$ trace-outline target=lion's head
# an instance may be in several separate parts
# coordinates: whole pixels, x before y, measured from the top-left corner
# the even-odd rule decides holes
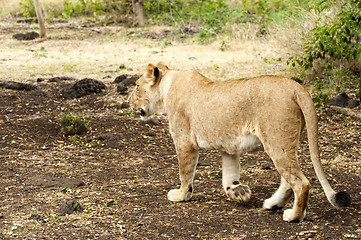
[[[155,67],[153,64],[149,64],[146,68],[146,72],[136,81],[136,86],[130,96],[128,100],[131,105],[137,110],[140,111],[141,117],[144,121],[150,117],[154,114],[162,111],[162,100],[160,96],[159,88],[159,84],[164,73],[168,68],[161,63],[157,63],[159,64]]]

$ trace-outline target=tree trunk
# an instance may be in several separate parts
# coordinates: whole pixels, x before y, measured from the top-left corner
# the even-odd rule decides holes
[[[132,0],[133,10],[134,14],[135,13],[137,20],[137,21],[140,26],[144,26],[145,22],[144,16],[143,1],[144,0]]]
[[[40,38],[45,38],[46,36],[45,22],[44,19],[41,8],[39,2],[39,0],[34,0],[34,5],[38,21],[39,25],[40,34]]]

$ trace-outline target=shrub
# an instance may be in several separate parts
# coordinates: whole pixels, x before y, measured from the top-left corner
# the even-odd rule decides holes
[[[309,74],[311,78],[320,77],[318,78],[326,79],[334,76],[338,78],[342,78],[346,84],[352,84],[355,88],[358,80],[360,82],[360,73],[349,71],[350,63],[360,60],[361,50],[360,38],[361,34],[361,0],[346,0],[342,6],[341,12],[336,17],[334,21],[330,24],[316,27],[311,30],[310,34],[305,37],[304,53],[298,57],[290,57],[288,63],[294,67],[299,66],[303,76]]]
[[[21,0],[19,3],[20,7],[20,11],[23,15],[23,17],[27,18],[32,17],[36,17],[36,14],[33,0]]]
[[[88,130],[87,120],[83,120],[73,116],[69,114],[65,115],[67,116],[62,117],[59,121],[59,123],[61,127],[61,133],[64,135],[70,135],[81,134],[87,132]]]

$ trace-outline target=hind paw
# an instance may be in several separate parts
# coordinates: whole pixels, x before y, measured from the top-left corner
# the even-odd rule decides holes
[[[240,202],[246,202],[250,199],[251,195],[251,191],[249,187],[245,185],[237,184],[235,184],[226,188],[226,192],[227,196],[233,200]]]

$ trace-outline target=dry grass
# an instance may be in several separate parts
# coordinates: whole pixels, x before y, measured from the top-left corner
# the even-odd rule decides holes
[[[11,15],[15,15],[19,10],[19,0],[7,1],[9,0],[0,0],[0,18],[2,18],[7,17]]]
[[[33,81],[39,77],[66,75],[76,77],[87,77],[102,78],[106,76],[114,76],[123,72],[133,74],[141,74],[146,64],[162,61],[176,69],[195,69],[216,80],[223,80],[267,74],[274,74],[288,76],[292,75],[286,63],[289,56],[301,53],[303,44],[302,35],[312,29],[319,17],[317,13],[304,11],[304,17],[308,21],[300,22],[291,21],[283,26],[270,24],[266,38],[257,37],[257,25],[249,23],[241,25],[228,26],[233,34],[229,36],[219,36],[219,40],[207,45],[200,45],[191,39],[185,42],[163,40],[135,39],[124,37],[130,32],[153,32],[162,31],[162,27],[153,27],[142,29],[128,29],[118,26],[102,28],[100,35],[93,32],[91,28],[81,28],[77,20],[71,19],[68,24],[58,25],[51,23],[47,25],[49,39],[45,41],[20,42],[7,35],[1,36],[0,46],[2,53],[0,63],[0,75],[3,79],[27,81]],[[19,10],[19,0],[8,1],[0,0],[0,18],[5,18],[16,15]],[[1,27],[6,31],[17,32],[25,29],[29,31],[38,27],[34,25],[25,25],[3,22]],[[47,9],[62,9],[62,0],[42,0],[41,2],[46,16]],[[117,67],[123,63],[127,69],[121,70]],[[334,11],[325,12],[325,16],[333,15]],[[273,61],[281,57],[282,61]],[[268,59],[268,64],[263,60]]]
[[[269,24],[267,37],[261,38],[257,34],[257,25],[249,23],[241,25],[228,26],[232,32],[231,36],[219,36],[219,40],[207,45],[200,45],[192,39],[185,42],[173,41],[162,39],[157,40],[129,38],[125,36],[131,32],[157,32],[162,31],[163,27],[152,27],[141,29],[129,29],[117,26],[101,28],[101,34],[95,33],[92,28],[81,28],[82,23],[73,18],[66,24],[47,23],[48,39],[44,41],[19,42],[11,37],[12,34],[5,34],[1,37],[0,48],[1,52],[0,67],[0,78],[7,80],[34,81],[39,77],[66,75],[79,78],[86,77],[102,78],[108,76],[113,77],[122,73],[137,74],[142,73],[145,65],[151,63],[164,62],[174,69],[195,69],[215,80],[223,80],[269,74],[274,74],[288,76],[292,75],[286,63],[288,56],[302,52],[302,34],[313,28],[319,17],[317,13],[304,11],[304,17],[308,21],[300,22],[291,21],[283,26]],[[19,10],[19,0],[8,1],[0,0],[0,19],[15,15]],[[37,25],[12,24],[3,20],[0,26],[0,31],[15,33],[36,29]],[[62,0],[41,0],[43,9],[62,9]],[[117,67],[123,63],[127,68],[123,71]],[[325,12],[325,16],[333,15],[334,11]],[[273,61],[281,57],[282,61]],[[263,60],[268,59],[268,64]]]
[[[38,77],[61,76],[70,76],[78,78],[89,77],[100,79],[108,76],[112,78],[123,73],[140,74],[148,63],[164,62],[174,69],[186,70],[195,69],[215,80],[223,80],[267,74],[278,74],[288,76],[287,66],[281,62],[265,63],[261,58],[286,58],[289,48],[275,38],[268,40],[248,40],[232,39],[220,40],[208,45],[201,45],[190,40],[184,43],[172,41],[165,45],[163,40],[139,39],[134,39],[124,36],[131,32],[140,29],[128,29],[121,27],[103,27],[100,34],[93,32],[91,28],[78,28],[79,24],[47,25],[49,38],[45,41],[35,41],[21,42],[12,38],[10,33],[4,37],[0,44],[1,53],[0,74],[2,80],[35,81]],[[28,25],[3,23],[0,26],[5,31],[20,32],[32,30]],[[147,28],[139,31],[146,32],[159,31],[159,27],[153,28]],[[226,49],[222,50],[223,41],[226,41]],[[118,69],[121,64],[125,65],[126,69]]]

